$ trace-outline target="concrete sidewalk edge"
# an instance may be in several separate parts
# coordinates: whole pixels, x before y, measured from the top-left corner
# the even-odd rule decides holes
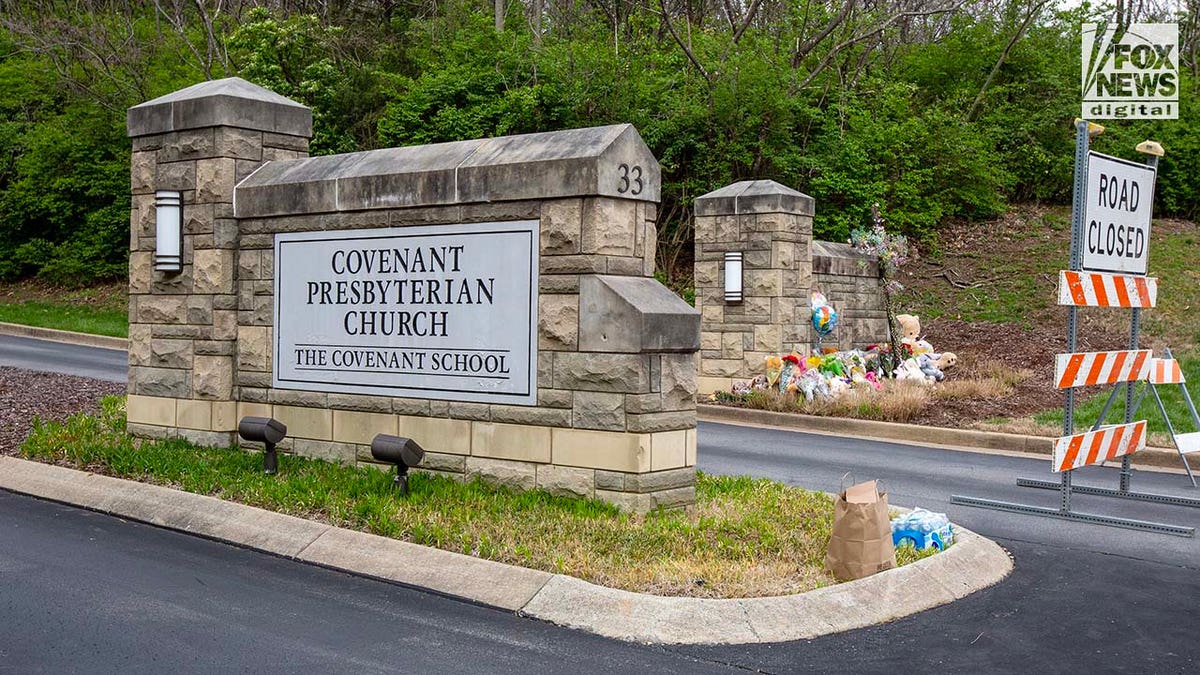
[[[97,511],[334,569],[416,587],[617,639],[660,644],[744,644],[805,639],[885,622],[948,603],[1001,581],[1012,569],[1012,560],[999,545],[967,530],[956,528],[957,543],[946,551],[916,563],[867,578],[790,596],[725,600],[652,596],[598,586],[575,578],[495,562],[346,529],[206,496],[0,455],[0,489]]]
[[[912,444],[928,447],[944,446],[954,448],[1016,452],[1050,457],[1053,450],[1054,438],[1015,434],[837,417],[829,417],[713,405],[699,404],[696,409],[700,421],[747,425],[779,427],[814,433]],[[1175,449],[1148,447],[1132,456],[1134,465],[1183,469],[1180,457]]]
[[[91,347],[119,350],[128,350],[128,340],[123,338],[74,332],[12,323],[0,322],[0,335],[6,335],[39,339]]]

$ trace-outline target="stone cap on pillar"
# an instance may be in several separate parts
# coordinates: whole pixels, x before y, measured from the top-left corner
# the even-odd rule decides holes
[[[755,180],[738,182],[696,198],[694,204],[695,216],[713,216],[768,213],[784,213],[810,216],[814,214],[814,199],[809,196],[771,180]]]
[[[580,280],[579,351],[585,352],[647,353],[654,352],[670,352],[693,353],[699,349],[700,312],[653,278],[603,275],[584,275]]]
[[[632,124],[616,125],[386,149],[345,154],[270,162],[241,182],[234,191],[236,217],[247,218],[319,213],[587,196],[602,196],[658,203],[661,190],[661,168]]]
[[[311,109],[269,90],[236,77],[205,81],[132,107],[127,110],[127,132],[129,137],[135,137],[214,126],[226,126],[310,138],[312,133],[312,114]]]

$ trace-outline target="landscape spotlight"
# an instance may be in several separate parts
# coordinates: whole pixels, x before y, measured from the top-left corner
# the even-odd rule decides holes
[[[372,457],[381,462],[395,464],[397,469],[394,484],[401,495],[408,495],[408,469],[417,466],[423,458],[424,451],[413,439],[385,434],[377,434],[371,442]]]
[[[277,474],[278,462],[276,450],[276,444],[280,442],[286,437],[287,429],[285,425],[274,418],[264,417],[247,416],[242,418],[238,427],[238,432],[241,438],[248,441],[264,443],[265,447],[263,466],[265,474]]]

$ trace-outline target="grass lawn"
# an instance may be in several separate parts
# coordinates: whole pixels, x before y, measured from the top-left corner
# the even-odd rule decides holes
[[[54,303],[28,301],[18,304],[0,305],[0,322],[11,323],[107,336],[126,337],[128,332],[127,312],[123,310],[118,311],[96,309],[84,306],[72,306]]]
[[[518,493],[476,482],[464,484],[442,476],[413,474],[408,499],[396,497],[391,488],[391,475],[370,467],[352,467],[284,455],[277,476],[263,475],[260,454],[231,449],[202,448],[183,441],[136,441],[124,433],[124,398],[109,397],[98,416],[77,415],[65,423],[38,423],[20,450],[25,457],[119,477],[153,483],[474,556],[572,576],[608,586],[663,595],[711,597],[751,597],[795,593],[835,583],[822,567],[832,521],[831,496],[763,479],[698,475],[696,507],[635,516],[599,501],[557,497],[538,491]],[[902,563],[925,556],[905,547],[897,552]]]
[[[127,297],[124,284],[106,284],[80,289],[67,289],[51,286],[34,281],[0,284],[0,322],[4,322],[78,332],[127,338],[128,328]]]

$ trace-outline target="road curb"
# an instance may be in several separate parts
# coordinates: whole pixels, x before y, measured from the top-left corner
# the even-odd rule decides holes
[[[19,324],[0,322],[0,334],[21,337],[26,337],[91,347],[119,350],[128,350],[128,340],[124,338],[81,333]]]
[[[80,507],[355,574],[416,587],[613,638],[657,644],[744,644],[806,639],[885,622],[951,602],[1001,581],[1012,569],[1012,560],[998,544],[962,528],[956,528],[957,543],[946,551],[906,566],[863,579],[789,596],[725,600],[652,596],[598,586],[575,578],[485,560],[341,528],[215,498],[6,456],[0,456],[0,489]]]
[[[897,442],[928,447],[943,446],[951,448],[1007,451],[1050,457],[1054,438],[1014,434],[835,417],[828,417],[723,406],[699,404],[697,408],[698,418],[702,421],[746,425],[779,427],[820,434]],[[1134,466],[1181,468],[1179,456],[1175,450],[1148,447],[1132,456]]]

